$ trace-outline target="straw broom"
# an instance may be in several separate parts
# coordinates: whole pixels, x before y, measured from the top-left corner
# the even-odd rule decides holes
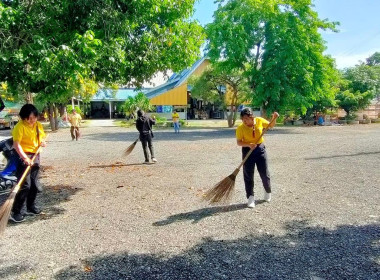
[[[15,198],[16,195],[24,181],[28,173],[31,168],[31,165],[28,165],[19,181],[11,190],[11,192],[5,203],[4,203],[0,209],[0,235],[4,232],[7,225]],[[33,164],[36,157],[40,152],[42,147],[40,145],[39,147],[35,154],[32,158],[31,160],[32,164]]]
[[[234,189],[236,177],[240,170],[251,154],[256,147],[255,148],[251,148],[243,160],[240,164],[234,171],[234,172],[222,180],[218,183],[212,188],[205,193],[203,199],[210,202],[211,204],[229,200],[230,199]],[[269,128],[264,128],[259,138],[255,143],[256,144],[259,142],[268,129]],[[268,126],[269,127],[276,119],[272,119]]]
[[[136,144],[139,140],[139,138],[138,138],[125,150],[124,155],[124,156],[128,156],[133,150],[135,148]]]

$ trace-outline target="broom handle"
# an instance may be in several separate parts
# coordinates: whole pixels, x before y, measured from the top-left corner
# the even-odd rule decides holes
[[[251,148],[250,150],[245,157],[241,163],[237,168],[236,170],[240,170],[240,169],[244,164],[247,160],[253,151],[253,150],[257,148],[255,147],[256,148]],[[264,128],[259,138],[258,137],[258,141],[257,139],[255,143],[256,144],[261,140],[263,136],[267,131],[269,126],[275,121],[276,121],[276,119],[272,119],[266,128]]]
[[[28,173],[31,168],[31,165],[28,165],[19,181],[16,185],[12,188],[11,193],[17,193],[21,186],[21,185],[25,179]],[[40,144],[36,152],[32,158],[31,160],[31,164],[33,164],[37,156],[40,152],[42,148],[42,147]],[[46,140],[47,136],[45,139]]]

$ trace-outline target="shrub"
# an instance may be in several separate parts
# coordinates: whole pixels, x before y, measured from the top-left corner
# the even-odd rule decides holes
[[[67,107],[67,111],[70,115],[71,114],[73,110],[72,105],[68,105]],[[77,113],[82,115],[82,112],[79,106],[76,106],[74,107]]]

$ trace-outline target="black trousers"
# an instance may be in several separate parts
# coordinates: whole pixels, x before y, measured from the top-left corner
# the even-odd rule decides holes
[[[39,154],[36,158],[34,164],[29,171],[19,191],[16,195],[12,211],[17,214],[20,213],[22,209],[25,202],[26,201],[27,208],[31,208],[35,205],[35,201],[37,196],[38,190],[37,186],[40,166]],[[19,161],[17,165],[16,172],[16,176],[18,180],[21,178],[24,172],[27,167],[19,157]],[[29,158],[33,158],[33,154],[27,154]]]
[[[259,144],[251,154],[243,166],[244,179],[246,194],[247,198],[254,195],[254,170],[256,165],[264,187],[267,193],[271,193],[270,175],[268,169],[267,156],[264,144]],[[250,149],[249,147],[242,147],[242,155],[244,159]]]
[[[154,149],[153,147],[151,134],[150,133],[148,134],[140,134],[140,141],[141,141],[144,153],[145,161],[149,161],[149,156],[148,147],[150,152],[151,158],[154,158]]]

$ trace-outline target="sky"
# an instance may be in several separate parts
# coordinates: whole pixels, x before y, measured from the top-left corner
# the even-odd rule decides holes
[[[354,66],[368,57],[376,51],[380,52],[380,18],[379,14],[380,8],[380,0],[314,0],[314,9],[318,14],[320,19],[327,19],[334,22],[340,22],[339,28],[339,33],[321,31],[322,36],[326,43],[327,50],[324,52],[335,58],[338,69]],[[217,7],[213,0],[199,0],[195,5],[195,11],[193,18],[198,20],[202,26],[213,21],[213,14]]]

